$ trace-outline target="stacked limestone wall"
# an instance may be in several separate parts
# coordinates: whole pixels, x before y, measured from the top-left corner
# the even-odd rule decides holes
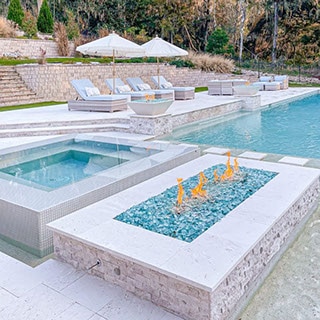
[[[18,55],[22,57],[33,58],[39,58],[41,55],[40,47],[46,51],[46,57],[48,58],[55,57],[59,57],[57,43],[52,40],[36,40],[26,39],[4,38],[0,40],[0,57],[7,55],[11,55],[14,53],[18,53]],[[74,45],[70,41],[69,45],[70,51],[70,56],[74,56]]]
[[[58,64],[48,64],[40,65],[36,64],[34,65],[19,65],[15,68],[25,82],[27,86],[39,95],[44,98],[44,101],[67,101],[76,97],[76,92],[71,85],[71,80],[74,79],[88,78],[100,89],[101,93],[107,94],[109,91],[105,83],[105,79],[112,78],[112,74],[113,66],[101,64],[76,64],[72,65]],[[197,70],[185,68],[176,68],[175,66],[160,64],[160,74],[165,76],[167,80],[171,82],[176,86],[207,86],[207,81],[215,78],[214,73],[208,73]],[[116,76],[124,80],[129,77],[140,77],[146,82],[154,87],[150,77],[156,74],[157,67],[156,64],[144,63],[116,63]]]

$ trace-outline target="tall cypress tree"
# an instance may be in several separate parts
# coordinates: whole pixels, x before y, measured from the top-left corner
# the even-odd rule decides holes
[[[20,2],[20,0],[11,0],[9,5],[7,19],[15,22],[20,26],[22,26],[22,21],[24,17],[24,12]]]
[[[39,31],[45,33],[53,33],[54,22],[53,19],[50,9],[48,5],[47,0],[44,0],[41,6],[37,22],[37,26]]]

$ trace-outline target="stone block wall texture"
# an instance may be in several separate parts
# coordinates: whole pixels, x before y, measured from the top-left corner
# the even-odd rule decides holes
[[[52,40],[39,40],[23,39],[7,38],[9,39],[2,38],[0,41],[0,57],[6,54],[14,53],[18,51],[21,57],[34,58],[41,58],[41,53],[40,48],[46,50],[46,57],[48,58],[55,57],[59,57],[57,43]],[[75,52],[74,49],[74,44],[70,42],[69,46],[70,48],[70,56],[73,56]]]
[[[255,281],[260,277],[282,250],[293,241],[295,232],[304,221],[314,210],[318,202],[320,190],[320,183],[318,178],[283,214],[269,229],[266,233],[238,263],[216,287],[205,289],[199,286],[183,281],[174,275],[159,272],[156,268],[142,264],[95,247],[80,240],[70,238],[62,234],[54,233],[54,245],[56,257],[60,260],[69,263],[78,269],[85,270],[111,283],[116,284],[144,299],[149,300],[169,311],[187,320],[222,320],[233,319],[239,304],[244,302],[249,291],[254,289]],[[102,263],[97,267],[89,269],[98,259]]]
[[[37,95],[43,97],[44,101],[65,101],[75,99],[77,94],[71,84],[71,79],[77,79],[88,78],[99,88],[101,93],[108,95],[109,91],[105,83],[105,79],[112,78],[112,74],[113,68],[111,64],[107,65],[101,64],[47,64],[41,65],[35,64],[33,65],[20,65],[16,66],[16,70],[20,75],[28,87],[38,94]],[[215,73],[209,73],[198,70],[194,70],[186,68],[176,68],[175,66],[160,64],[160,74],[165,76],[167,80],[171,82],[176,86],[207,86],[207,82],[215,77]],[[145,82],[150,84],[154,88],[150,77],[156,75],[157,69],[157,65],[148,63],[116,63],[116,77],[120,78],[124,81],[129,77],[141,77]]]

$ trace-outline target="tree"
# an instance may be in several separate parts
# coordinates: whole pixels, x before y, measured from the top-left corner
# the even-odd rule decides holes
[[[22,21],[24,16],[24,12],[20,2],[20,0],[11,0],[9,5],[7,19],[15,22],[20,26],[22,26]]]
[[[244,36],[244,32],[246,17],[246,13],[247,7],[245,1],[246,0],[239,0],[239,6],[240,20],[239,33],[240,31],[239,38],[240,36],[239,43],[239,60],[240,66],[242,62],[243,46]]]
[[[272,63],[275,63],[276,61],[276,51],[277,47],[278,29],[278,23],[279,17],[278,8],[278,4],[279,0],[275,0],[273,3],[274,10],[273,29],[273,33],[272,52]]]
[[[223,29],[219,28],[218,28],[209,36],[208,41],[208,43],[206,49],[207,52],[215,54],[229,54],[234,52],[233,47],[227,43],[229,43],[229,38],[227,34]]]
[[[28,11],[26,11],[22,22],[22,29],[27,37],[30,38],[35,37],[37,34],[37,19]]]
[[[44,0],[40,9],[40,10],[37,22],[37,26],[39,31],[45,33],[53,33],[54,22],[53,21],[52,15],[50,11],[50,9],[48,5],[47,0]]]

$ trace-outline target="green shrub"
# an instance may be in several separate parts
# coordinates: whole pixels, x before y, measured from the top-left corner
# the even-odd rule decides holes
[[[25,35],[27,38],[31,38],[36,37],[37,33],[37,19],[28,11],[26,11],[22,22],[22,30],[24,31]]]
[[[53,30],[54,24],[52,16],[47,0],[44,0],[41,6],[39,14],[37,21],[37,26],[39,31],[44,33],[51,34],[53,33]]]
[[[67,35],[69,40],[73,40],[79,38],[80,34],[80,30],[78,25],[75,19],[73,12],[70,10],[66,10],[67,18],[67,22],[66,29]]]
[[[174,65],[178,68],[186,67],[189,68],[194,68],[194,63],[187,58],[185,59],[176,59],[172,61],[169,62],[170,65]]]
[[[24,16],[24,12],[20,2],[20,0],[10,0],[10,2],[8,10],[8,14],[7,19],[13,21],[19,25],[20,26],[22,26],[22,21]]]

